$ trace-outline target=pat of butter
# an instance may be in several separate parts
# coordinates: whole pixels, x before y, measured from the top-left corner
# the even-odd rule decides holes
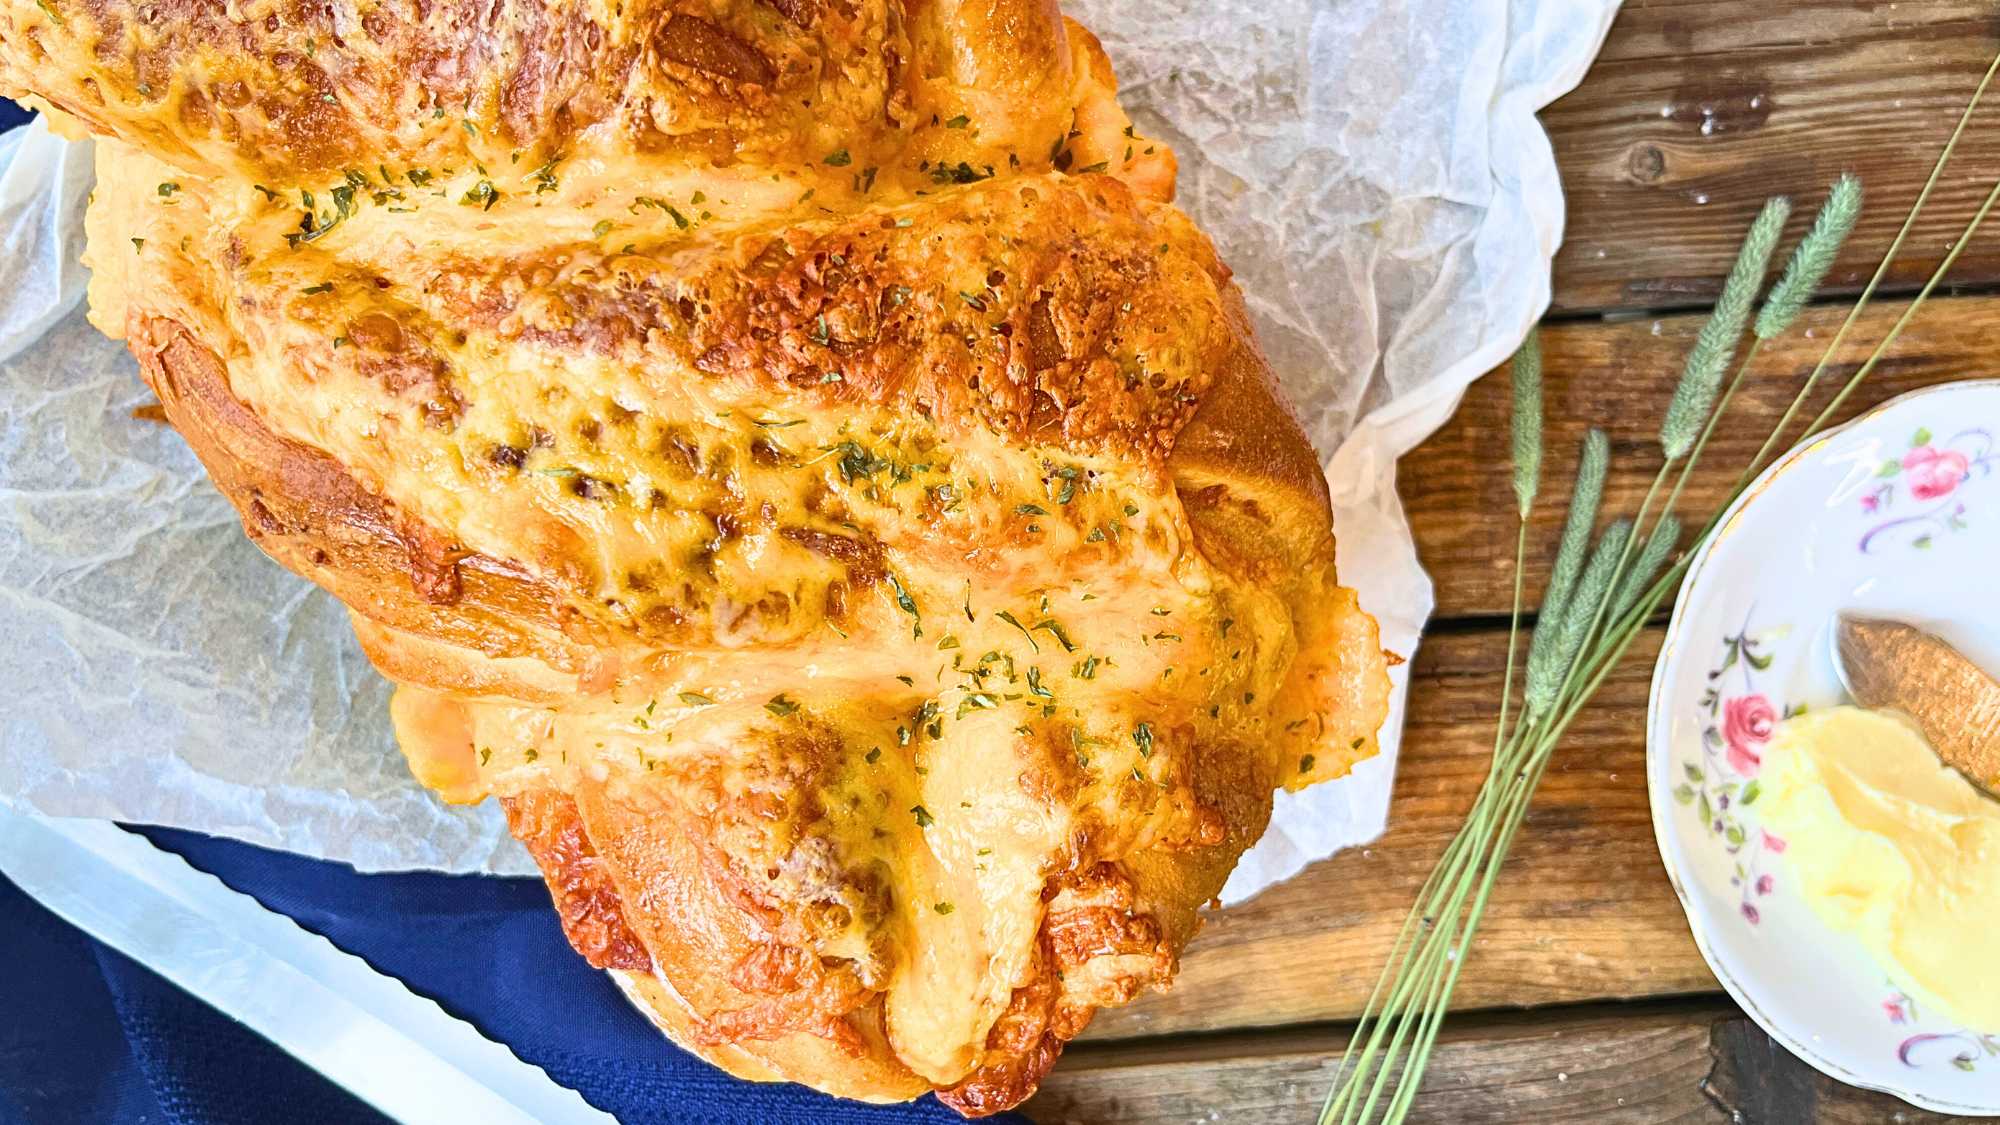
[[[1968,1029],[2000,1032],[2000,837],[2000,803],[1986,797],[1940,760],[1919,731],[1899,717],[1848,706],[1797,716],[1781,725],[1763,760],[1763,828],[1785,840],[1785,865],[1799,893],[1826,924],[1857,937],[1896,985]]]

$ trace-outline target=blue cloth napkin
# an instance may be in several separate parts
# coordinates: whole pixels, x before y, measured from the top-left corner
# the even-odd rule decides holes
[[[146,838],[424,994],[625,1123],[711,1122],[717,1125],[955,1122],[958,1116],[930,1098],[905,1106],[869,1106],[833,1099],[799,1086],[740,1082],[672,1046],[633,1008],[605,975],[589,968],[567,945],[540,880],[430,874],[362,875],[344,866],[184,831],[139,827]],[[228,1125],[285,1119],[374,1125],[384,1118],[265,1041],[146,969],[69,926],[0,879],[0,943],[14,963],[0,978],[0,1119],[40,1123],[171,1122],[177,1125]]]
[[[614,985],[570,950],[540,880],[424,874],[362,875],[347,867],[188,832],[137,828],[155,843],[403,982],[624,1122],[732,1125],[830,1125],[960,1121],[931,1097],[906,1106],[869,1106],[834,1099],[801,1087],[737,1081],[674,1047],[634,1010]],[[381,1125],[387,1119],[255,1034],[141,966],[71,927],[0,877],[0,946],[11,962],[0,975],[0,1123],[229,1125],[273,1122]],[[0,131],[27,118],[18,107],[0,99]],[[1025,1119],[1007,1114],[990,1120],[1025,1125]]]

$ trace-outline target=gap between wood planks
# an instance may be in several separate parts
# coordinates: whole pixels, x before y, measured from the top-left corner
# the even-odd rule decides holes
[[[1606,489],[1605,512],[1628,515],[1636,509],[1659,464],[1658,422],[1704,314],[1683,314],[1610,323],[1595,321],[1551,325],[1543,331],[1547,455],[1541,496],[1531,520],[1526,579],[1530,608],[1545,583],[1570,493],[1578,444],[1587,428],[1600,425],[1612,439],[1613,462]],[[1502,630],[1512,602],[1514,523],[1510,476],[1504,470],[1509,419],[1509,379],[1502,369],[1473,384],[1451,421],[1399,464],[1399,486],[1418,546],[1438,593],[1433,630],[1450,630],[1456,620],[1494,621]],[[1810,307],[1791,332],[1765,345],[1691,481],[1679,508],[1695,526],[1716,509],[1838,329],[1850,307],[1844,303]],[[1959,378],[2000,375],[2000,294],[1932,298],[1842,411],[1843,420],[1903,391]],[[1908,304],[1899,297],[1872,303],[1830,364],[1805,417],[1815,415],[1874,348]],[[1788,447],[1802,432],[1803,420],[1794,422],[1784,444]]]
[[[1714,305],[1711,297],[1655,306],[1569,309],[1551,308],[1539,323],[1543,331],[1558,326],[1617,324],[1690,315],[1706,317]],[[1932,300],[2000,295],[2000,278],[1953,283],[1948,278],[1933,291]],[[1906,299],[1914,296],[1927,278],[1908,282],[1885,280],[1871,298],[1871,302]],[[1822,292],[1809,301],[1809,307],[1836,310],[1843,318],[1860,292],[1858,284],[1851,292]],[[1992,231],[1982,224],[1978,237],[1993,237],[2000,241],[2000,218],[1989,217]],[[1768,280],[1774,281],[1784,262],[1776,261]],[[1788,243],[1783,250],[1789,254]]]

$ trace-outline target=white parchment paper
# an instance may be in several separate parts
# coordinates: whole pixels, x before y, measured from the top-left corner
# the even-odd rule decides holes
[[[365,662],[340,605],[257,552],[176,434],[130,413],[151,400],[124,349],[98,335],[81,316],[81,212],[90,181],[88,146],[54,139],[39,125],[0,140],[0,664],[0,800],[28,811],[183,826],[377,869],[533,871],[492,807],[446,808],[411,779],[389,733],[386,684]],[[1330,462],[1342,575],[1382,623],[1385,647],[1409,657],[1433,602],[1394,491],[1395,460],[1448,418],[1466,384],[1507,357],[1549,301],[1548,262],[1561,238],[1563,203],[1550,146],[1533,113],[1580,80],[1618,7],[1614,0],[1075,0],[1066,9],[1101,36],[1119,71],[1125,104],[1147,132],[1173,143],[1181,161],[1181,202],[1215,240],[1247,293],[1261,341]],[[1338,849],[1378,835],[1386,819],[1408,669],[1404,667],[1383,754],[1346,779],[1280,798],[1270,833],[1247,855],[1223,895],[1236,902]]]

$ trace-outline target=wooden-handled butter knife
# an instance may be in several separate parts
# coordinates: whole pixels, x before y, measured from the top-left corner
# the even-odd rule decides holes
[[[1838,672],[1850,695],[1863,707],[1897,709],[1914,720],[1942,760],[1990,795],[2000,798],[2000,683],[1946,642],[1926,630],[1894,620],[1859,617],[1844,613],[1837,617],[1834,645]]]

